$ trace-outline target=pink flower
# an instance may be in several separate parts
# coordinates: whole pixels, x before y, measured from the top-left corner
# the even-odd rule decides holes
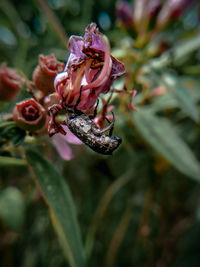
[[[107,37],[102,35],[97,28],[96,24],[92,23],[86,28],[84,37],[72,36],[69,41],[68,48],[71,52],[67,63],[63,72],[57,75],[54,82],[55,90],[62,98],[67,106],[74,106],[79,98],[81,90],[81,99],[77,108],[80,110],[85,111],[91,109],[94,105],[100,93],[107,93],[110,89],[111,84],[116,78],[118,76],[122,75],[125,71],[123,64],[110,55],[110,45]]]
[[[22,78],[18,75],[17,70],[10,68],[6,67],[5,65],[1,65],[0,68],[0,101],[11,101],[16,97],[19,92],[20,88],[22,87],[24,82]]]
[[[55,147],[62,159],[68,161],[74,158],[74,155],[68,143],[76,145],[81,145],[82,143],[75,135],[71,133],[71,132],[66,125],[62,125],[63,128],[66,133],[66,135],[63,135],[59,133],[51,137],[51,139]]]

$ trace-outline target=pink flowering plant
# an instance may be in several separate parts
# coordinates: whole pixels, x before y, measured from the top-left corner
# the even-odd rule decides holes
[[[54,82],[55,90],[63,99],[67,106],[74,106],[79,98],[80,90],[82,90],[80,103],[78,105],[77,109],[84,111],[90,110],[95,104],[97,99],[101,93],[105,94],[108,93],[113,82],[117,77],[122,75],[125,71],[124,65],[116,59],[110,54],[110,46],[109,41],[106,36],[103,36],[99,31],[96,24],[92,23],[86,29],[83,37],[75,36],[71,36],[68,43],[68,48],[71,52],[63,72],[57,75]]]
[[[184,267],[188,266],[199,267],[199,193],[200,171],[199,156],[200,53],[200,3],[196,0],[118,0],[104,3],[100,2],[62,1],[2,1],[0,9],[0,163],[0,266],[5,267],[25,266],[58,267],[66,266],[73,267],[124,267],[135,266],[162,267],[167,266]]]

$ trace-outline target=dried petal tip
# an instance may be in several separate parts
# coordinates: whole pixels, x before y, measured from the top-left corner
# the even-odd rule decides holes
[[[44,108],[37,102],[32,98],[31,98],[18,103],[17,103],[13,111],[13,118],[17,125],[18,126],[23,129],[28,131],[33,132],[40,129],[45,125],[46,119],[46,112]]]
[[[41,90],[44,94],[48,94],[54,92],[54,82],[55,76],[59,73],[63,71],[65,65],[61,62],[56,60],[55,56],[52,54],[46,57],[42,55],[39,56],[39,64],[36,68],[33,74],[33,81],[37,89]]]
[[[11,101],[16,97],[19,92],[20,88],[22,87],[24,82],[22,78],[17,74],[17,70],[10,68],[6,67],[5,65],[1,65],[0,68],[0,101]]]

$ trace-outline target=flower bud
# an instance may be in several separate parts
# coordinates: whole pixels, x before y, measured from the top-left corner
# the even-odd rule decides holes
[[[13,118],[16,123],[16,125],[23,129],[28,131],[33,132],[40,129],[45,125],[46,119],[46,112],[44,108],[37,102],[32,98],[17,103],[13,111]]]
[[[46,56],[40,55],[39,58],[39,64],[36,68],[33,74],[33,81],[36,88],[42,91],[45,95],[50,93],[54,92],[54,82],[55,76],[59,73],[63,71],[65,65],[59,61],[58,62],[53,54],[50,55],[45,57]]]
[[[5,65],[1,65],[0,68],[0,101],[12,101],[17,95],[20,89],[23,85],[23,81],[21,77],[18,75],[16,70],[11,68],[6,67]]]
[[[121,0],[117,2],[116,7],[116,15],[121,25],[126,28],[130,28],[133,27],[134,23],[133,19],[133,15],[131,5],[127,2],[123,0]]]

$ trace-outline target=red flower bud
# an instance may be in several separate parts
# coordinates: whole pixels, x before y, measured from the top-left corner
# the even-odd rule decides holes
[[[17,74],[17,70],[10,68],[6,67],[5,65],[1,65],[0,68],[0,101],[12,101],[17,95],[20,89],[23,85],[23,81],[21,77]]]
[[[33,74],[33,81],[37,89],[41,90],[44,94],[48,94],[54,92],[54,79],[57,74],[63,71],[65,65],[62,63],[56,60],[55,56],[52,54],[46,57],[42,55],[39,56],[39,64],[36,68]]]
[[[40,129],[45,125],[46,119],[46,112],[44,108],[37,102],[32,98],[17,103],[13,111],[13,118],[16,123],[16,125],[23,129],[28,131],[33,132]]]

